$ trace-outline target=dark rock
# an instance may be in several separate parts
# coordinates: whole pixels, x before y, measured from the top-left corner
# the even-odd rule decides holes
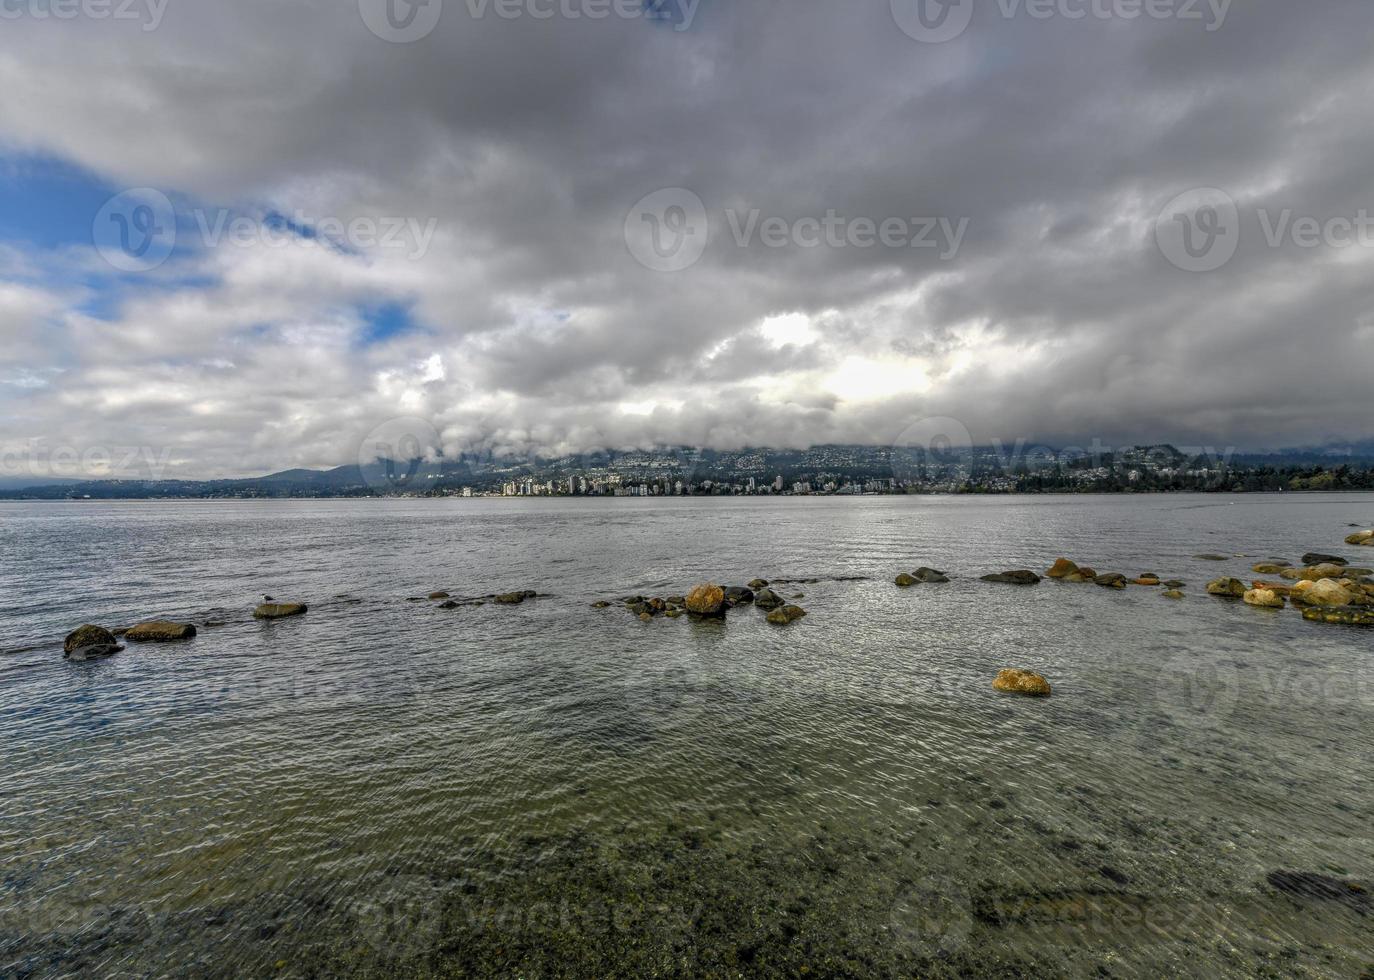
[[[442,600],[451,598],[450,593],[442,591],[431,592],[427,597],[428,600],[433,601]]]
[[[907,573],[902,573],[895,578],[895,583],[898,587],[907,588],[917,585],[918,581],[914,576]]]
[[[64,653],[70,653],[76,649],[81,647],[107,645],[105,646],[117,646],[117,640],[113,633],[107,629],[89,624],[78,628],[66,637],[64,643]]]
[[[919,582],[927,584],[937,584],[948,583],[950,580],[946,573],[927,567],[921,567],[913,575]]]
[[[491,598],[495,603],[505,605],[516,605],[521,604],[528,598],[532,597],[528,592],[521,591],[495,595]]]
[[[752,590],[757,591],[768,587],[769,582],[760,578],[757,578],[748,583],[748,588]]]
[[[725,598],[727,603],[732,607],[740,605],[745,605],[753,603],[755,599],[755,594],[751,589],[742,587],[730,587],[725,590]]]
[[[125,638],[132,642],[169,642],[190,639],[197,635],[196,627],[191,624],[162,621],[151,621],[136,625],[127,631]]]
[[[1163,582],[1164,587],[1170,589],[1181,589],[1186,587],[1186,583],[1180,580],[1173,579]]]
[[[592,608],[597,609],[606,609],[611,607],[612,603],[602,600],[604,601],[599,601],[592,604]]]
[[[1119,573],[1105,573],[1095,577],[1094,584],[1104,588],[1123,590],[1127,588],[1128,582],[1124,575]]]
[[[1307,566],[1314,566],[1328,564],[1342,566],[1349,566],[1349,561],[1338,556],[1334,556],[1321,553],[1306,553],[1301,560],[1301,564]]]
[[[1233,578],[1222,578],[1214,580],[1208,584],[1206,590],[1209,595],[1226,598],[1242,599],[1247,590],[1243,582]]]
[[[1201,554],[1194,556],[1196,560],[1222,562],[1230,560],[1231,559],[1227,556],[1212,554]]]
[[[997,584],[1026,585],[1036,585],[1042,580],[1038,574],[1028,570],[1017,570],[983,576],[981,580],[985,582]]]
[[[754,604],[757,608],[767,611],[775,609],[783,605],[784,601],[779,595],[770,589],[765,589],[756,593]]]

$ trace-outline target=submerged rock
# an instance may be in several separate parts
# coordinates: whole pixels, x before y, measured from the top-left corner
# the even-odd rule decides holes
[[[1218,562],[1222,562],[1230,560],[1228,556],[1213,554],[1200,554],[1193,557],[1197,560]]]
[[[941,584],[950,582],[948,575],[944,572],[927,567],[921,567],[913,574],[918,582],[925,584]]]
[[[612,603],[602,600],[592,604],[592,608],[602,610],[606,609],[611,607]]]
[[[1312,606],[1303,610],[1303,618],[1308,621],[1344,625],[1369,627],[1374,626],[1374,610],[1366,608],[1348,607],[1332,607]]]
[[[1181,600],[1185,598],[1185,594],[1183,592],[1176,589],[1172,589],[1161,593],[1162,596],[1168,599],[1175,600]]]
[[[806,616],[806,611],[800,607],[793,605],[786,605],[769,613],[766,621],[775,625],[788,625]]]
[[[755,594],[751,589],[743,587],[730,587],[725,590],[725,598],[727,603],[732,607],[750,604],[755,601]]]
[[[431,601],[443,600],[451,598],[450,592],[442,591],[431,592],[426,598]]]
[[[1254,589],[1244,593],[1243,600],[1246,604],[1258,607],[1276,609],[1282,609],[1286,607],[1286,600],[1274,591],[1265,589]]]
[[[997,584],[1026,585],[1036,585],[1042,580],[1038,574],[1028,570],[1015,570],[1006,572],[987,575],[981,577],[981,581]]]
[[[255,608],[253,615],[255,619],[270,620],[291,617],[305,614],[308,610],[308,606],[303,603],[274,602],[261,604]]]
[[[1005,669],[1000,671],[992,685],[994,689],[1003,692],[1029,696],[1046,697],[1051,695],[1052,689],[1045,677],[1033,672],[1016,669]]]
[[[128,630],[125,635],[126,639],[132,642],[169,642],[190,639],[197,635],[196,627],[191,624],[162,621],[151,621],[138,624]]]
[[[1101,587],[1122,590],[1127,588],[1128,582],[1124,575],[1119,573],[1108,573],[1097,576],[1093,583]]]
[[[760,590],[768,587],[769,583],[768,581],[760,578],[756,578],[748,583],[748,588],[756,592]]]
[[[1047,577],[1054,579],[1064,579],[1078,570],[1077,564],[1066,558],[1061,557],[1055,561],[1053,565],[1046,573]]]
[[[1263,575],[1281,575],[1285,569],[1292,566],[1269,562],[1256,564],[1252,568],[1253,573]]]
[[[1247,590],[1242,582],[1233,578],[1220,578],[1208,583],[1207,588],[1207,594],[1225,598],[1242,598]]]
[[[778,608],[784,604],[784,600],[776,593],[770,589],[764,589],[755,594],[754,605],[758,608],[766,611]]]
[[[707,583],[696,586],[685,598],[685,605],[688,612],[696,616],[707,618],[724,618],[726,611],[726,599],[724,589],[712,583]]]
[[[1269,885],[1284,894],[1301,898],[1336,902],[1362,913],[1374,909],[1374,898],[1367,886],[1357,881],[1339,879],[1319,873],[1278,870],[1268,874],[1266,878]]]
[[[64,656],[72,660],[81,661],[109,656],[124,649],[112,632],[102,627],[87,624],[68,634],[64,641]]]
[[[1168,580],[1163,583],[1165,588],[1172,589],[1181,589],[1186,587],[1186,583],[1180,580]]]
[[[537,598],[537,593],[531,590],[519,591],[494,595],[490,597],[494,603],[505,605],[518,605],[529,599]]]
[[[902,573],[895,578],[895,583],[898,587],[907,588],[919,584],[918,580],[913,575],[906,573]]]

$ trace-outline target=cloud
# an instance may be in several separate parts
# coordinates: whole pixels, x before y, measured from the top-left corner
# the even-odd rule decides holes
[[[955,417],[980,439],[1123,443],[1167,440],[1253,447],[1369,437],[1374,246],[1269,246],[1260,216],[1286,210],[1324,222],[1368,210],[1373,23],[1362,0],[1232,5],[1218,30],[1183,19],[1006,17],[988,4],[956,40],[923,45],[898,29],[887,3],[703,3],[685,31],[630,18],[473,17],[467,4],[449,0],[432,35],[393,45],[371,34],[353,3],[173,3],[153,30],[117,21],[7,20],[0,55],[0,152],[79,168],[110,190],[155,186],[176,203],[178,246],[169,262],[142,274],[115,274],[86,243],[41,247],[14,234],[0,248],[0,448],[145,446],[170,451],[169,475],[212,476],[351,462],[370,430],[399,415],[429,418],[449,448],[582,449],[663,443],[797,446],[836,441],[890,443],[923,417]],[[1224,268],[1202,275],[1171,265],[1154,242],[1161,207],[1185,190],[1222,187],[1239,204],[1241,248]],[[626,214],[649,192],[688,187],[706,205],[709,235],[699,261],[673,273],[644,268],[625,243]],[[968,223],[956,248],[797,241],[830,214],[849,232],[899,219],[909,231]],[[404,223],[393,246],[312,234],[358,221]],[[279,233],[209,240],[196,220],[222,210]],[[786,230],[780,246],[737,242],[730,222],[752,212]],[[373,330],[376,309],[405,309],[408,330]]]

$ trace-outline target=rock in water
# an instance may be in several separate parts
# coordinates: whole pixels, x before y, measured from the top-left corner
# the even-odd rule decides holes
[[[1078,566],[1072,561],[1066,558],[1060,557],[1046,573],[1048,577],[1055,579],[1064,579],[1078,570]]]
[[[1374,546],[1374,530],[1362,530],[1347,537],[1344,541],[1348,544],[1358,546]]]
[[[1015,570],[1006,572],[982,576],[981,581],[997,584],[1028,585],[1038,584],[1041,580],[1040,575],[1028,570]]]
[[[1343,558],[1322,553],[1307,553],[1302,557],[1301,562],[1303,565],[1310,566],[1329,564],[1342,566],[1346,566],[1351,563]]]
[[[1230,560],[1227,556],[1212,554],[1201,554],[1194,556],[1196,560],[1219,562],[1222,562]]]
[[[1233,578],[1221,578],[1208,583],[1206,592],[1210,595],[1227,598],[1242,598],[1247,590],[1242,582]]]
[[[787,625],[807,615],[806,611],[800,607],[793,605],[787,605],[770,612],[767,618],[768,622],[775,625]]]
[[[1181,600],[1185,598],[1185,594],[1177,589],[1173,589],[1162,593],[1163,597],[1173,600]]]
[[[919,581],[911,574],[903,573],[896,577],[895,584],[900,587],[905,588],[915,586]]]
[[[169,642],[190,639],[197,635],[196,627],[192,624],[178,623],[166,621],[151,621],[136,625],[127,631],[125,638],[132,642]]]
[[[1144,573],[1132,581],[1135,585],[1150,587],[1156,587],[1162,584],[1158,576],[1151,573]]]
[[[1124,575],[1119,573],[1108,573],[1097,576],[1093,583],[1101,587],[1119,590],[1123,590],[1127,588],[1128,583]]]
[[[254,611],[253,615],[255,619],[270,620],[302,615],[308,611],[308,605],[301,603],[285,603],[276,602],[260,604]]]
[[[1000,671],[992,686],[999,691],[1029,696],[1044,697],[1050,696],[1052,689],[1047,680],[1042,676],[1033,672],[1016,669],[1005,669]]]
[[[1288,565],[1281,565],[1277,563],[1260,563],[1253,566],[1252,570],[1255,574],[1266,575],[1281,575]]]
[[[755,594],[751,589],[742,587],[732,587],[725,590],[725,594],[726,602],[732,607],[750,604],[755,601]]]
[[[437,591],[431,593],[427,596],[428,600],[434,601],[441,600],[445,600],[451,598],[450,592],[442,591]]]
[[[760,578],[757,578],[748,583],[748,588],[756,592],[768,587],[769,582]]]
[[[927,584],[941,584],[951,582],[946,573],[927,567],[921,567],[913,575],[920,583]]]
[[[754,605],[758,608],[766,611],[776,609],[784,604],[784,600],[780,596],[770,589],[764,589],[756,594]]]
[[[109,656],[124,649],[112,632],[105,628],[88,624],[80,627],[68,635],[64,641],[64,656],[69,659],[81,661]]]
[[[1285,599],[1272,590],[1262,589],[1254,589],[1244,593],[1243,600],[1246,604],[1263,608],[1282,609],[1286,607]]]
[[[685,606],[689,613],[704,618],[724,618],[726,611],[726,599],[724,589],[712,583],[707,583],[696,586],[686,597]]]
[[[1295,593],[1295,599],[1309,605],[1338,607],[1350,605],[1356,598],[1353,592],[1337,581],[1330,579],[1322,579]]]
[[[1303,618],[1308,621],[1355,626],[1374,627],[1374,610],[1352,607],[1326,607],[1315,606],[1304,609]]]

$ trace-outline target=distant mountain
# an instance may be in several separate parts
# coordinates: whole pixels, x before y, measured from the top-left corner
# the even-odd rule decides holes
[[[57,479],[50,477],[0,477],[0,491],[21,490],[36,487],[55,486],[70,486],[82,482],[74,479]]]

